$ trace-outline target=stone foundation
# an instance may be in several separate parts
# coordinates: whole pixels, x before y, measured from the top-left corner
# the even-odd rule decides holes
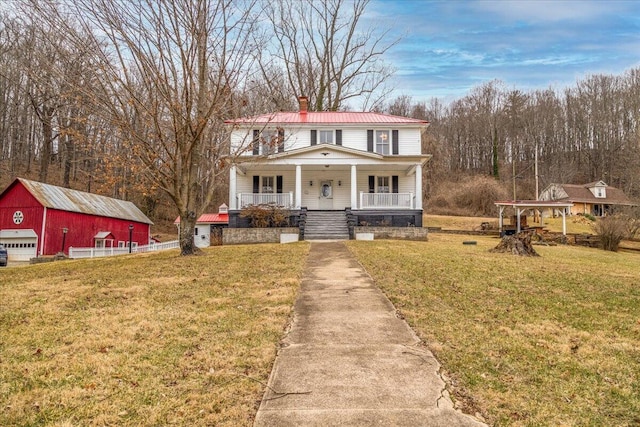
[[[357,226],[353,228],[356,236],[361,233],[373,233],[374,239],[388,239],[409,240],[428,241],[428,229],[420,227],[383,227],[367,226],[365,227]]]
[[[288,227],[286,228],[224,228],[222,234],[222,239],[223,245],[236,244],[267,243],[281,243],[281,234],[298,234],[300,229],[293,227]]]

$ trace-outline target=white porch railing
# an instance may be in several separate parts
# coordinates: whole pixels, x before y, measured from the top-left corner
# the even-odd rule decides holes
[[[269,204],[274,204],[286,208],[291,208],[294,206],[293,199],[293,191],[288,193],[263,193],[259,194],[255,193],[238,193],[238,204],[240,209],[244,208],[250,205]]]
[[[360,209],[374,208],[379,209],[414,209],[414,193],[368,193],[360,192]]]
[[[91,247],[79,248],[69,247],[69,258],[75,259],[113,256],[120,255],[129,254],[129,246],[124,247],[99,248]],[[154,243],[147,245],[132,247],[131,253],[139,253],[159,251],[178,248],[180,243],[177,239],[173,241],[158,243]]]

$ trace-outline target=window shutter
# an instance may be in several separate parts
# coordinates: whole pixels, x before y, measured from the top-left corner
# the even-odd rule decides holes
[[[367,151],[370,152],[374,152],[374,145],[373,130],[367,130]]]
[[[375,193],[375,176],[370,176],[368,177],[369,185],[369,193]]]
[[[255,175],[254,177],[253,175],[253,193],[255,194],[260,193],[260,176]]]
[[[284,139],[285,133],[283,128],[279,128],[278,131],[278,152],[280,153],[285,151],[285,144]]]
[[[399,191],[399,176],[394,175],[393,177],[392,175],[392,193],[398,193]]]
[[[253,136],[252,147],[253,151],[252,154],[254,155],[258,155],[259,153],[259,130],[253,130]]]
[[[310,133],[311,141],[311,145],[317,145],[317,130],[311,130],[311,135]]]
[[[276,192],[278,193],[282,193],[283,191],[283,176],[279,175],[276,178]]]
[[[399,153],[399,134],[398,130],[392,130],[392,154],[394,155],[398,155]]]
[[[342,130],[336,130],[335,132],[336,144],[341,146],[342,144]]]

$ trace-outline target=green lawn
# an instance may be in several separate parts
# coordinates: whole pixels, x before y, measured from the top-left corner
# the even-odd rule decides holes
[[[569,246],[535,247],[542,257],[528,258],[487,252],[499,242],[494,238],[473,236],[478,245],[462,245],[470,236],[431,234],[429,242],[383,241],[348,243],[349,247],[411,325],[434,352],[451,379],[454,393],[468,412],[481,412],[492,424],[510,426],[628,426],[640,424],[640,257],[635,254],[606,252],[601,250]]]

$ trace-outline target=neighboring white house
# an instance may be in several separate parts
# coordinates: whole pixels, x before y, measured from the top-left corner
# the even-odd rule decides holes
[[[300,112],[283,112],[226,121],[232,126],[231,137],[232,153],[240,152],[230,170],[229,202],[229,227],[240,227],[239,212],[245,206],[272,202],[291,210],[293,214],[304,208],[308,210],[339,211],[349,210],[358,223],[384,222],[396,226],[422,226],[423,203],[422,198],[422,168],[431,156],[421,152],[421,135],[428,126],[428,121],[370,112],[307,112],[307,97],[300,97]]]

